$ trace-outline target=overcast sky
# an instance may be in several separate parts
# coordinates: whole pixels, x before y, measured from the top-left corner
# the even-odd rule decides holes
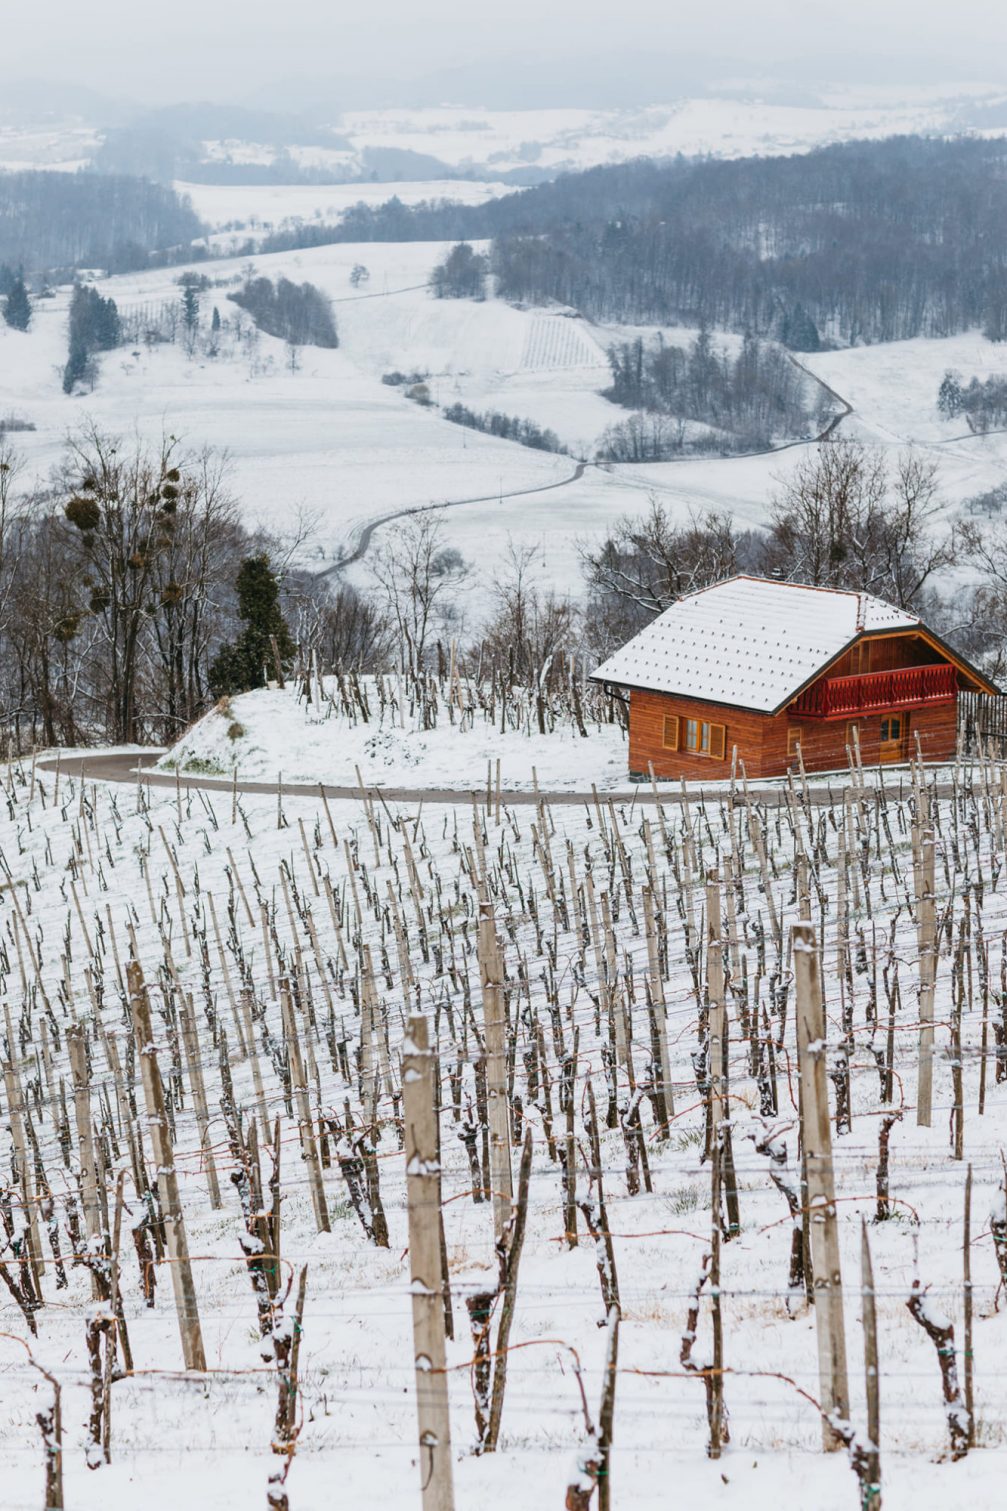
[[[1007,7],[999,0],[763,0],[721,0],[705,5],[677,0],[510,0],[504,5],[473,4],[471,0],[382,0],[333,6],[332,0],[287,0],[267,5],[246,0],[175,0],[156,6],[147,0],[50,0],[44,7],[5,4],[2,37],[5,78],[59,80],[150,102],[208,97],[251,102],[271,79],[321,81],[355,75],[411,77],[471,66],[481,78],[494,57],[506,56],[509,71],[527,59],[530,73],[551,65],[567,82],[587,60],[591,72],[634,54],[669,60],[669,80],[682,66],[713,78],[718,67],[771,74],[797,84],[809,78],[898,83],[1006,77]],[[669,93],[681,93],[677,76]]]

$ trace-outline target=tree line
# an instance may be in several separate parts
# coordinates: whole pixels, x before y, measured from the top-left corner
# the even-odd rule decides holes
[[[902,137],[884,141],[843,143],[788,157],[631,163],[586,170],[477,206],[431,203],[408,207],[397,200],[350,208],[339,225],[288,230],[262,248],[280,250],[332,241],[494,240],[492,266],[502,297],[532,302],[559,301],[598,319],[732,329],[783,340],[798,350],[815,350],[820,343],[857,343],[945,335],[980,325],[996,340],[1007,328],[1007,142],[997,140]]]
[[[541,427],[532,421],[493,410],[477,412],[458,401],[442,409],[443,417],[450,422],[518,443],[530,448],[556,453],[566,454],[567,450],[555,432],[548,428]]]
[[[187,246],[205,232],[190,203],[171,188],[134,177],[83,172],[69,173],[27,170],[0,174],[0,264],[23,269],[29,278],[56,277],[80,268],[101,268],[115,273],[148,267],[151,253]]]
[[[287,341],[291,346],[311,345],[327,348],[339,347],[336,324],[330,302],[318,288],[309,282],[297,284],[283,277],[273,283],[267,276],[249,277],[240,291],[229,294],[228,298],[250,314],[258,328],[267,334]]]
[[[1007,526],[991,506],[988,519],[947,523],[948,508],[940,493],[937,465],[908,450],[890,462],[882,451],[844,438],[824,441],[775,487],[765,529],[738,529],[729,514],[718,510],[677,520],[655,499],[645,514],[621,519],[600,543],[584,545],[581,554],[590,603],[585,626],[592,651],[600,660],[682,596],[742,571],[812,585],[869,592],[921,616],[964,654],[982,662],[996,679],[1007,665]],[[965,585],[949,591],[945,582],[948,570],[959,567]]]
[[[970,430],[977,433],[985,433],[991,430],[1007,428],[1007,378],[992,376],[983,381],[974,375],[966,385],[954,371],[947,371],[938,390],[937,406],[940,413],[947,419],[962,417]]]
[[[323,646],[330,617],[341,601],[287,568],[288,554],[300,541],[276,542],[245,528],[222,462],[213,452],[187,453],[172,438],[149,450],[88,426],[72,437],[52,481],[43,489],[26,488],[16,448],[0,435],[0,642],[3,648],[0,713],[5,734],[15,747],[94,742],[170,742],[223,692],[259,685],[273,673],[272,641],[276,640],[282,664],[288,666],[292,641],[269,606],[270,582],[300,636]],[[339,648],[353,661],[352,638]]]
[[[717,450],[744,450],[766,449],[778,438],[804,435],[824,422],[822,393],[781,348],[746,333],[736,356],[715,344],[708,328],[701,329],[687,348],[669,342],[660,334],[651,342],[640,337],[611,345],[607,354],[613,380],[604,397],[624,407],[710,426],[721,432]],[[686,427],[643,426],[636,429],[660,438],[651,449],[670,455],[686,446]],[[618,461],[627,431],[618,425],[602,440],[602,454]],[[631,460],[661,460],[660,454]]]

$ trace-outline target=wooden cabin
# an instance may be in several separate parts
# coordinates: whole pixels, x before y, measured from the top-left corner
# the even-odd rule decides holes
[[[808,771],[844,769],[855,727],[864,764],[905,761],[919,747],[925,760],[942,761],[956,753],[958,691],[998,692],[993,683],[950,648],[916,616],[866,593],[818,588],[748,576],[738,576],[679,600],[595,670],[593,680],[629,692],[629,775],[643,780],[652,768],[658,778],[714,780],[729,777],[735,748],[749,778],[780,776],[796,763],[798,746]]]

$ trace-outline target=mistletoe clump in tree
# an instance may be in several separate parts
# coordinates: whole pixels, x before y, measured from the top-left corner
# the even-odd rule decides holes
[[[235,641],[225,643],[210,667],[210,684],[215,696],[220,697],[263,687],[267,679],[267,668],[276,669],[277,659],[281,669],[292,659],[294,644],[280,606],[278,580],[265,553],[244,558],[236,577],[239,616],[245,627]]]

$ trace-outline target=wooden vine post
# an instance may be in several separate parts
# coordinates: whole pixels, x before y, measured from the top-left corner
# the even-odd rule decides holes
[[[444,1280],[439,1225],[440,1176],[435,1090],[438,1059],[429,1047],[426,1019],[415,1015],[408,1022],[402,1065],[410,1265],[422,1498],[423,1511],[453,1511],[454,1503],[443,1297]]]
[[[862,1221],[861,1239],[861,1279],[866,1399],[867,1403],[867,1444],[865,1470],[865,1480],[862,1484],[862,1511],[881,1511],[880,1422],[880,1373],[874,1279],[866,1221]]]
[[[936,968],[936,921],[934,831],[928,827],[922,834],[922,859],[918,902],[919,918],[919,1046],[917,1108],[917,1126],[931,1127],[932,1122],[932,1097],[934,1042],[934,1003]]]
[[[280,996],[283,1026],[290,1059],[290,1075],[296,1106],[302,1150],[304,1157],[314,1217],[318,1232],[327,1232],[331,1230],[323,1182],[319,1152],[310,1109],[307,1078],[305,1072],[296,1018],[288,980],[284,977],[280,983]]]
[[[711,1241],[710,1264],[713,1353],[707,1397],[710,1434],[708,1452],[710,1459],[719,1459],[722,1453],[724,1412],[723,1335],[720,1295],[721,1199],[725,1105],[724,1066],[726,1021],[719,882],[716,871],[710,871],[707,882],[707,983],[709,1003],[709,1077],[711,1112],[710,1164],[711,1168]]]
[[[77,1023],[68,1028],[66,1036],[73,1085],[75,1118],[77,1127],[81,1190],[87,1235],[92,1252],[95,1256],[106,1251],[98,1198],[97,1174],[91,1114],[87,1053],[83,1027]],[[98,1300],[102,1294],[97,1275],[91,1270],[92,1298]]]
[[[807,1172],[807,1199],[810,1216],[810,1246],[818,1348],[824,1450],[835,1451],[843,1442],[830,1424],[832,1418],[848,1419],[849,1405],[842,1284],[835,1195],[826,1068],[825,1018],[814,926],[803,922],[793,925],[793,953],[795,977],[798,1056],[801,1091],[801,1132]]]
[[[489,1128],[490,1170],[495,1236],[498,1242],[503,1236],[511,1215],[513,1192],[510,1150],[511,1138],[507,1090],[506,1028],[501,954],[490,902],[482,890],[479,905],[478,948],[482,988],[486,1066],[487,1105]]]
[[[165,1106],[163,1086],[154,1046],[150,1006],[141,966],[135,959],[127,963],[130,1008],[156,1166],[156,1174],[186,1370],[206,1371],[206,1362],[173,1150]]]

